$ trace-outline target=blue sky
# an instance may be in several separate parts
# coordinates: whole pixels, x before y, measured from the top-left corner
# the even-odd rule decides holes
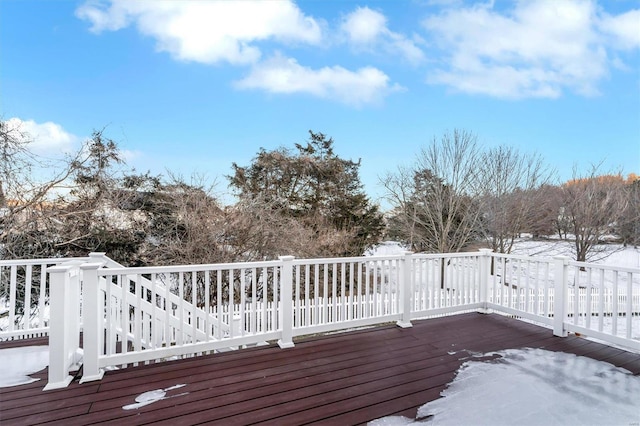
[[[164,173],[166,169],[189,177],[194,171],[218,182],[218,193],[225,193],[232,162],[247,166],[261,147],[269,150],[306,141],[309,129],[334,137],[337,155],[361,161],[361,178],[373,200],[383,194],[377,177],[412,162],[420,148],[447,131],[457,128],[472,131],[485,147],[507,144],[526,152],[539,152],[564,180],[570,177],[575,164],[580,170],[602,161],[602,171],[640,172],[640,8],[636,0],[566,1],[539,0],[482,2],[449,0],[325,1],[248,0],[236,1],[63,1],[3,0],[0,4],[0,115],[19,124],[35,138],[34,150],[50,155],[75,148],[95,129],[102,129],[126,151],[129,164],[141,172]]]

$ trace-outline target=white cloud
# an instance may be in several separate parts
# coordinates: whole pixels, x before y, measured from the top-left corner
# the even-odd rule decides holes
[[[635,49],[640,48],[640,9],[636,9],[617,16],[604,15],[600,23],[600,27],[603,32],[613,37],[611,43],[616,47],[623,49]]]
[[[422,22],[446,57],[445,65],[430,74],[427,81],[437,84],[444,84],[462,92],[488,95],[504,98],[522,98],[526,97],[549,98],[559,97],[566,89],[588,96],[598,94],[597,84],[608,75],[613,61],[609,59],[608,51],[626,46],[638,46],[638,26],[634,26],[635,12],[602,20],[602,26],[619,41],[619,47],[609,43],[598,26],[600,10],[594,2],[585,0],[568,2],[540,0],[518,1],[512,10],[504,12],[495,11],[492,4],[482,4],[467,8],[447,9],[440,14],[428,18]]]
[[[29,141],[29,149],[35,153],[45,155],[67,153],[74,149],[74,148],[79,141],[78,137],[64,130],[62,126],[53,122],[37,123],[33,120],[23,120],[15,117],[7,120],[7,122],[11,128],[19,130],[24,136],[25,141]]]
[[[335,99],[343,103],[356,106],[380,102],[384,97],[395,91],[402,90],[401,86],[389,84],[389,76],[377,69],[372,67],[361,68],[356,71],[351,71],[339,66],[325,67],[318,69],[314,69],[302,66],[294,59],[277,54],[273,57],[254,66],[248,76],[241,80],[236,82],[236,87],[243,89],[260,89],[272,93],[288,94],[299,93],[305,93],[322,98]]]
[[[210,64],[226,63],[251,67],[247,77],[235,82],[236,87],[243,89],[256,89],[283,94],[304,93],[357,106],[379,102],[390,93],[402,89],[397,85],[392,85],[385,73],[374,67],[363,67],[354,72],[338,66],[313,69],[302,66],[294,59],[290,59],[278,53],[266,55],[263,50],[274,46],[265,43],[320,45],[329,41],[323,38],[324,22],[304,14],[293,0],[266,1],[262,0],[228,1],[191,1],[110,0],[106,1],[87,1],[76,10],[76,15],[90,23],[92,32],[116,31],[131,26],[140,33],[154,39],[158,50],[170,53],[175,59]],[[342,23],[341,29],[349,34],[348,38],[353,46],[366,49],[382,46],[384,52],[402,56],[412,63],[422,62],[425,56],[413,40],[388,30],[385,16],[368,8],[359,8]]]
[[[287,43],[300,43],[317,44],[323,39],[320,24],[312,18],[304,15],[294,2],[289,0],[273,1],[189,1],[112,0],[108,3],[98,2],[86,2],[76,10],[76,15],[92,24],[91,31],[98,33],[105,31],[115,31],[135,24],[139,32],[156,40],[158,50],[168,52],[177,59],[212,64],[222,62],[234,64],[249,64],[259,60],[261,53],[257,43],[271,39]]]
[[[387,19],[382,13],[375,11],[367,7],[359,7],[350,14],[346,16],[341,26],[342,30],[346,33],[352,42],[358,44],[368,44],[376,42],[380,36],[388,31],[387,26]]]
[[[417,64],[423,61],[425,57],[423,51],[417,46],[415,41],[401,34],[389,30],[387,23],[387,19],[382,13],[373,10],[367,7],[359,7],[344,18],[340,26],[341,31],[344,33],[349,43],[356,48],[374,51],[378,49],[382,49],[388,54],[398,54],[403,57],[411,63]]]

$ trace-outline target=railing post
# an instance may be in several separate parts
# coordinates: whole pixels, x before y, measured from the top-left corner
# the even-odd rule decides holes
[[[105,252],[91,252],[90,254],[89,252],[90,263],[100,263],[101,265],[105,265],[107,257]]]
[[[79,383],[97,380],[101,380],[104,374],[104,370],[101,370],[98,363],[101,352],[103,334],[101,325],[104,317],[104,306],[102,294],[100,289],[97,271],[102,265],[102,261],[97,263],[86,263],[80,266],[83,272],[83,375]]]
[[[480,253],[479,258],[479,275],[480,273],[479,292],[480,302],[483,306],[477,311],[484,314],[490,313],[488,306],[488,291],[489,275],[491,259],[492,250],[490,249],[484,248],[479,250]]]
[[[48,269],[50,281],[49,359],[48,382],[44,390],[64,388],[74,379],[69,374],[69,368],[75,361],[76,352],[79,347],[79,290],[72,287],[78,286],[78,267],[69,265],[58,265]]]
[[[568,303],[568,266],[569,258],[564,256],[556,256],[554,259],[555,266],[554,277],[554,304],[553,311],[554,315],[553,326],[553,335],[561,337],[566,337],[568,334],[564,326],[567,317]]]
[[[293,264],[294,256],[280,256],[279,259],[282,263],[281,270],[280,301],[279,318],[282,329],[282,336],[278,343],[281,348],[290,348],[294,346],[293,339],[293,294],[292,290],[293,284]]]
[[[412,258],[413,252],[407,251],[404,255],[401,260],[400,281],[399,290],[400,306],[402,317],[396,324],[402,328],[408,328],[412,327],[411,318],[411,301],[413,289],[412,282],[413,282],[412,265]]]

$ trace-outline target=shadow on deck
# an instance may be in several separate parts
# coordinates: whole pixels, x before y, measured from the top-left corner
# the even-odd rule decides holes
[[[96,423],[137,425],[146,423],[180,425],[204,423],[229,425],[258,423],[280,425],[316,423],[341,425],[358,424],[389,415],[401,415],[414,418],[418,407],[438,397],[470,354],[527,347],[566,352],[601,360],[640,374],[640,354],[628,352],[571,335],[566,338],[553,337],[551,330],[496,314],[487,315],[471,313],[414,322],[413,328],[402,329],[392,325],[296,340],[295,348],[283,350],[274,345],[130,368],[108,372],[102,381],[80,384],[74,381],[68,388],[45,392],[46,370],[33,376],[43,380],[26,385],[0,389],[0,423],[32,425],[42,423],[76,425]],[[166,390],[165,398],[140,408],[125,410],[122,406],[131,405],[140,394],[157,389]],[[0,348],[22,344],[34,341],[1,343]],[[39,339],[39,344],[46,344],[46,339]]]

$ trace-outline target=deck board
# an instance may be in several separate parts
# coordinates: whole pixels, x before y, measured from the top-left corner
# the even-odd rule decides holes
[[[496,314],[488,315],[471,313],[414,322],[414,328],[404,329],[391,325],[343,333],[299,339],[294,348],[283,350],[274,345],[127,368],[106,373],[102,381],[82,384],[73,381],[68,388],[44,392],[46,370],[35,375],[43,380],[27,385],[0,389],[0,422],[4,425],[58,424],[68,426],[93,423],[138,425],[151,423],[172,425],[217,424],[231,425],[260,424],[288,425],[292,424],[361,424],[380,417],[399,414],[414,417],[419,406],[439,397],[462,363],[473,354],[528,347],[567,352],[602,360],[627,369],[636,375],[640,374],[640,355],[571,335],[565,338],[553,337],[551,330]],[[177,384],[186,384],[182,388],[169,391],[168,398],[135,410],[123,410],[123,406],[133,403],[136,396],[147,391],[167,388]],[[0,343],[1,348],[25,343]]]

